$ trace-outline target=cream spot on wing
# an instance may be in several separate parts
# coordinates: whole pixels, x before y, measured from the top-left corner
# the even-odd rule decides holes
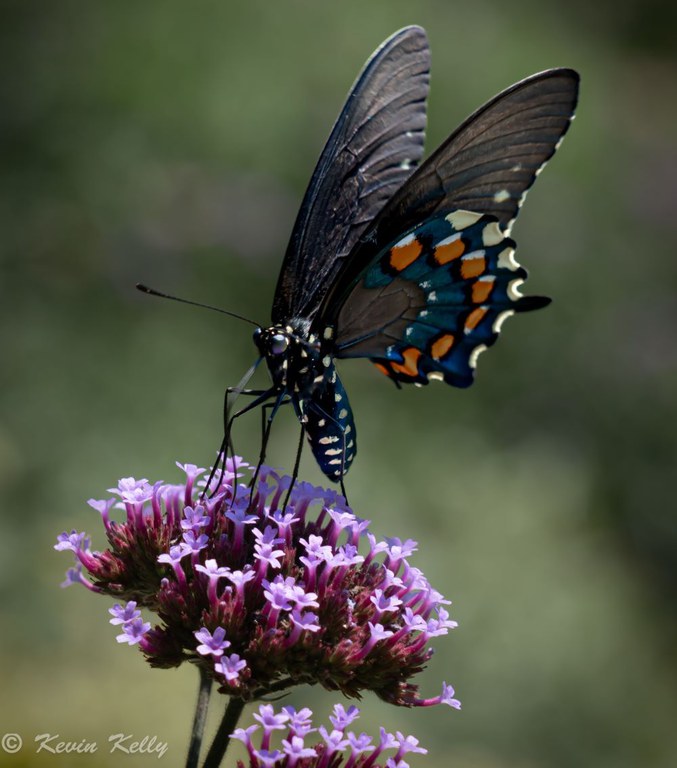
[[[447,215],[445,218],[457,231],[462,230],[474,224],[481,218],[482,214],[461,210],[457,210]]]
[[[480,344],[473,350],[470,356],[469,360],[469,364],[471,368],[475,368],[477,364],[477,360],[480,354],[486,350],[487,346],[483,344]]]
[[[511,195],[507,189],[501,189],[496,192],[493,197],[494,201],[498,203],[502,203],[509,199],[510,199]]]
[[[509,283],[507,291],[508,295],[511,299],[515,301],[522,297],[522,295],[519,289],[521,285],[525,282],[523,279],[516,279]]]
[[[410,233],[395,244],[394,248],[398,248],[403,247],[410,244],[416,240],[416,236],[414,233]]]
[[[503,323],[510,317],[514,314],[514,310],[507,310],[500,313],[496,318],[493,325],[493,331],[496,333],[500,333]]]
[[[458,232],[448,237],[435,244],[436,248],[448,246],[459,239],[461,235]]]
[[[520,267],[514,257],[515,249],[510,247],[503,250],[498,257],[497,263],[500,268],[505,268],[511,271],[515,271]]]

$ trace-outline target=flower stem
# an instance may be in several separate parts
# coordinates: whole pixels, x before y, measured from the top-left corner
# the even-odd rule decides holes
[[[207,715],[208,707],[212,684],[212,680],[202,668],[199,669],[200,679],[200,683],[192,729],[191,738],[186,763],[186,768],[197,768]]]
[[[231,697],[225,711],[214,740],[211,745],[208,753],[202,768],[219,768],[229,744],[230,736],[235,729],[245,704],[243,699],[236,697]]]

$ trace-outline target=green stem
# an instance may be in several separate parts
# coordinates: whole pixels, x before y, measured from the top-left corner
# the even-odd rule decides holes
[[[186,768],[197,768],[207,715],[208,707],[212,684],[212,680],[202,668],[199,669],[200,679],[200,683],[192,729],[191,738],[186,763]]]
[[[211,745],[208,753],[202,768],[217,768],[220,766],[229,744],[230,736],[235,729],[245,704],[243,700],[239,698],[232,697],[229,701],[220,724],[216,735]]]

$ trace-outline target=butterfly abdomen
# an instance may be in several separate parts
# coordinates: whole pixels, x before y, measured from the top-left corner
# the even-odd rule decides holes
[[[356,453],[356,434],[352,411],[344,388],[336,371],[333,360],[326,356],[323,360],[323,371],[322,382],[317,384],[311,396],[300,398],[300,402],[306,434],[314,456],[322,472],[332,480],[339,481],[344,477],[351,465]]]

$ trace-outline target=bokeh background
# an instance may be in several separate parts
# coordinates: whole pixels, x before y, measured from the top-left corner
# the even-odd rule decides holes
[[[98,517],[85,503],[126,475],[178,481],[174,460],[209,463],[219,443],[223,387],[235,384],[256,355],[248,326],[218,315],[141,296],[132,289],[137,280],[266,321],[278,270],[302,192],[345,94],[366,57],[388,35],[409,22],[428,28],[433,56],[428,152],[470,112],[505,86],[533,72],[561,64],[581,70],[582,89],[579,113],[562,149],[532,191],[515,228],[519,260],[531,270],[530,291],[555,297],[547,311],[509,321],[499,344],[480,360],[478,382],[465,392],[438,385],[398,392],[364,360],[340,365],[356,416],[361,450],[347,481],[352,505],[378,533],[421,541],[416,563],[453,603],[460,628],[436,643],[437,652],[420,685],[434,696],[443,677],[455,685],[464,710],[399,710],[366,696],[362,727],[376,735],[378,724],[416,734],[430,751],[412,764],[464,768],[666,768],[677,764],[677,531],[675,503],[677,402],[677,5],[639,0],[604,3],[540,0],[277,2],[94,2],[24,0],[0,5],[0,249],[0,450],[1,730],[20,732],[28,746],[1,765],[71,765],[75,758],[32,754],[34,734],[51,733],[73,742],[98,741],[98,754],[78,757],[80,766],[152,765],[154,756],[110,757],[105,748],[110,733],[148,734],[170,743],[162,765],[182,765],[197,682],[193,670],[153,671],[135,650],[119,646],[107,621],[109,602],[78,588],[58,589],[70,557],[53,551],[54,537],[64,529],[86,529],[104,546]],[[289,468],[298,430],[289,412],[276,420],[270,461]],[[327,713],[337,697],[322,690],[298,689],[287,701]],[[240,424],[236,448],[251,458],[257,446],[258,418]],[[320,474],[306,455],[301,475],[317,482]]]

